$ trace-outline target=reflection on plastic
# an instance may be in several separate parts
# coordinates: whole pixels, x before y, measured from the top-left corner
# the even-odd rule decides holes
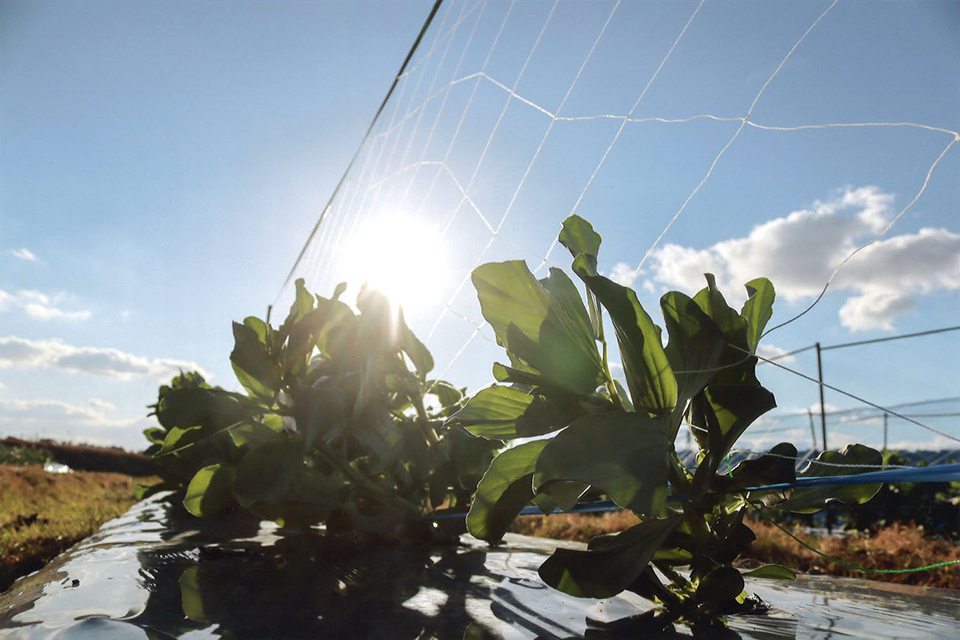
[[[551,542],[508,536],[508,547],[491,549],[468,542],[458,547],[439,548],[387,546],[363,549],[309,532],[290,532],[249,522],[241,526],[196,520],[154,498],[138,505],[34,575],[22,579],[0,598],[0,639],[181,639],[339,638],[468,640],[505,639],[530,640],[585,637],[603,640],[638,635],[639,624],[624,618],[649,610],[646,601],[626,595],[605,601],[579,600],[545,588],[535,570],[552,549]],[[642,632],[642,638],[696,637],[773,639],[800,638],[955,638],[960,596],[950,591],[882,587],[853,580],[804,579],[794,584],[751,582],[748,589],[775,606],[768,615],[729,617],[726,627],[701,630],[682,627],[655,633]]]

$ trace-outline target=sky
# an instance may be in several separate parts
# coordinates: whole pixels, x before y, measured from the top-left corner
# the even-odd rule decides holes
[[[411,323],[437,357],[437,374],[474,391],[491,381],[490,364],[503,356],[481,318],[467,275],[482,260],[526,259],[531,269],[568,268],[570,259],[554,242],[563,219],[572,212],[589,219],[604,238],[600,270],[635,289],[655,315],[660,295],[671,288],[694,294],[710,271],[733,304],[749,279],[768,276],[779,292],[772,326],[801,316],[763,339],[766,356],[960,326],[960,5],[954,2],[470,2],[447,2],[441,8],[296,271],[325,296],[337,282],[379,280],[401,297]],[[352,158],[432,5],[428,2],[61,2],[0,0],[0,435],[58,438],[142,448],[158,386],[180,370],[198,369],[214,384],[239,390],[230,367],[231,322],[274,308],[273,321],[281,320],[291,295],[283,282]],[[960,331],[822,351],[825,382],[859,398],[913,416],[934,431],[895,418],[890,421],[890,447],[960,449]],[[792,438],[802,449],[811,442],[808,409],[818,410],[817,375],[814,349],[777,360],[796,374],[764,364],[759,374],[780,405],[747,444],[758,449]],[[827,389],[831,448],[855,440],[879,446],[882,420],[876,409]]]

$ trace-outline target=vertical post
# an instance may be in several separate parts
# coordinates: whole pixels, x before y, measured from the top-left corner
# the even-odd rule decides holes
[[[825,411],[824,396],[824,389],[821,352],[821,346],[818,341],[815,345],[816,349],[818,373],[821,425],[823,451],[827,451],[828,447],[827,443]],[[832,533],[834,518],[832,504],[828,503],[825,515],[825,525],[828,533]]]
[[[884,412],[883,417],[883,442],[882,453],[886,454],[887,449],[888,435],[888,413]]]
[[[266,318],[266,323],[269,324],[272,310],[272,305],[268,305],[267,309]]]
[[[821,424],[822,445],[824,452],[828,448],[827,443],[824,398],[824,389],[821,353],[821,346],[819,342],[815,344],[817,360],[819,389]]]
[[[817,450],[817,446],[816,435],[812,410],[808,408],[807,412],[809,420],[812,442],[812,448],[814,452]]]

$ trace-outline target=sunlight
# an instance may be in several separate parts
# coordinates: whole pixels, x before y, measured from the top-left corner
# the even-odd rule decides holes
[[[418,220],[401,215],[371,220],[355,232],[351,240],[347,243],[345,261],[350,282],[364,283],[380,290],[409,315],[437,301],[446,271],[446,259],[443,240],[434,228]]]

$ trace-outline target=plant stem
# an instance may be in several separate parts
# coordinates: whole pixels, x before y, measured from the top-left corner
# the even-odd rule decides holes
[[[430,419],[426,412],[423,402],[422,396],[415,395],[411,398],[418,417],[418,424],[423,435],[433,452],[434,446],[439,444],[439,437],[434,429],[430,425]]]
[[[681,463],[675,450],[670,453],[670,465],[668,469],[668,481],[675,486],[677,491],[682,494],[689,494],[692,489],[686,470]]]
[[[352,483],[374,495],[380,500],[387,504],[391,504],[398,507],[414,519],[419,519],[422,515],[417,507],[398,496],[393,495],[371,482],[350,465],[339,458],[333,450],[325,443],[321,442],[316,445],[316,451],[325,461],[340,472]]]

